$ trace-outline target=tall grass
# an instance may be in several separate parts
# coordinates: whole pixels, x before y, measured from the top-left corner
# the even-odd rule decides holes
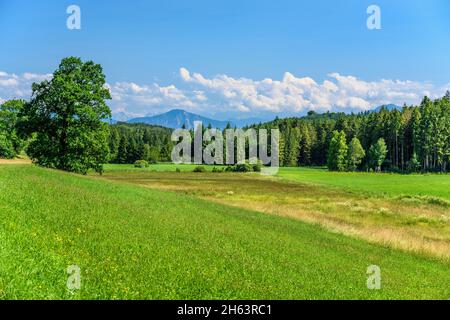
[[[326,231],[321,228],[292,219],[273,216],[205,201],[189,195],[149,189],[120,182],[106,181],[28,166],[0,166],[0,299],[51,299],[239,299],[340,299],[425,298],[448,299],[449,264],[414,254],[405,253]],[[367,267],[373,264],[380,266],[382,271],[382,290],[370,290],[366,288]],[[81,268],[81,290],[71,292],[66,286],[68,266],[74,264]]]

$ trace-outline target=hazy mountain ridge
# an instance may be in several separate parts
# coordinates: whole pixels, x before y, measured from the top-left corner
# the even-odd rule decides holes
[[[202,123],[204,127],[208,127],[210,124],[213,128],[224,129],[229,124],[233,127],[241,128],[250,125],[272,121],[276,117],[270,118],[258,118],[256,117],[244,119],[218,120],[196,114],[180,109],[174,109],[164,113],[151,116],[132,118],[127,120],[124,113],[119,114],[119,119],[113,114],[113,123],[120,121],[131,123],[141,123],[160,126],[174,129],[183,127],[183,124],[186,129],[192,129],[194,126],[194,122],[198,121]],[[374,108],[371,112],[380,112],[383,108],[390,111],[395,109],[400,110],[403,108],[392,103]]]
[[[267,121],[267,119],[260,118],[256,118],[225,120],[217,120],[206,117],[179,109],[175,109],[158,115],[135,118],[126,121],[129,123],[141,123],[157,125],[175,129],[176,128],[181,128],[184,124],[187,129],[192,129],[194,126],[194,122],[201,121],[204,127],[208,127],[211,123],[212,128],[224,129],[229,123],[232,127],[236,127],[240,128],[249,125]]]

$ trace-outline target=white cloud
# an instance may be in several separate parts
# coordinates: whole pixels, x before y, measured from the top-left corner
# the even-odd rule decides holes
[[[183,81],[196,88],[204,90],[206,97],[214,97],[233,111],[285,113],[296,113],[314,110],[321,112],[326,111],[353,111],[357,112],[371,109],[382,104],[394,103],[400,105],[405,104],[418,104],[425,94],[433,98],[442,96],[448,86],[439,88],[432,84],[412,81],[386,80],[368,82],[353,76],[344,76],[337,73],[330,73],[325,81],[319,83],[309,77],[297,77],[291,73],[286,72],[281,80],[274,80],[269,78],[261,80],[256,80],[245,78],[234,78],[224,75],[217,75],[209,79],[198,73],[192,73],[184,68],[180,68],[180,75]]]
[[[12,78],[8,78],[6,79],[0,79],[0,86],[5,87],[15,87],[19,85],[19,81],[16,79]]]
[[[28,73],[24,73],[23,76],[24,79],[27,80],[31,81],[38,82],[49,79],[52,77],[52,74],[42,74]]]
[[[382,104],[394,103],[399,105],[419,103],[425,94],[433,98],[441,97],[450,87],[450,83],[440,87],[430,83],[405,80],[394,80],[384,79],[377,81],[366,81],[353,76],[330,73],[324,81],[319,82],[309,77],[299,77],[287,71],[280,80],[268,78],[257,80],[246,78],[236,78],[225,75],[219,75],[208,78],[199,73],[191,72],[185,68],[179,68],[180,81],[179,85],[139,84],[132,82],[118,82],[105,85],[111,90],[112,99],[109,103],[114,113],[132,117],[163,112],[175,108],[181,108],[207,115],[220,115],[225,118],[235,117],[243,114],[248,116],[278,113],[285,115],[302,114],[309,110],[322,111],[353,111],[357,112],[371,109]],[[31,94],[31,83],[51,78],[50,74],[25,73],[20,75],[0,71],[0,100],[16,98],[29,98]]]
[[[181,69],[180,67],[180,75],[184,81],[190,81],[190,74],[188,70],[182,67]]]
[[[31,94],[31,86],[33,82],[38,82],[47,79],[51,78],[51,74],[41,74],[25,73],[21,75],[11,74],[4,71],[0,71],[0,95],[3,99],[24,98],[28,98]]]
[[[141,85],[131,82],[121,82],[109,85],[112,97],[112,103],[113,110],[118,109],[125,109],[130,112],[138,114],[152,114],[166,111],[171,108],[189,108],[196,111],[198,101],[205,101],[206,98],[201,91],[184,92],[174,85],[162,86],[156,83],[149,85]]]

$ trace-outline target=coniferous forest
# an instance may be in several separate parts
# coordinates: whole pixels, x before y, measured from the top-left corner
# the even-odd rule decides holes
[[[110,162],[119,164],[132,163],[138,160],[145,160],[151,163],[170,161],[170,157],[172,148],[171,135],[172,130],[167,128],[142,124],[119,123],[110,126],[110,135],[109,139],[110,155]]]
[[[383,108],[378,112],[367,112],[358,114],[330,113],[320,114],[310,111],[307,116],[300,118],[275,119],[274,121],[255,126],[255,128],[280,128],[280,163],[284,166],[322,166],[327,165],[332,170],[341,171],[364,170],[404,172],[447,172],[449,168],[450,156],[450,91],[444,97],[433,101],[425,97],[419,106],[405,106],[400,110],[390,110]]]

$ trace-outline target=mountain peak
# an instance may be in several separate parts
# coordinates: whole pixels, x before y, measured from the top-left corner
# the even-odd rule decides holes
[[[402,109],[402,107],[394,104],[385,104],[387,105],[382,105],[374,109],[373,112],[379,112],[383,109],[387,110],[388,111],[397,110],[401,111]]]
[[[221,121],[212,119],[188,112],[182,109],[173,109],[165,113],[157,115],[138,118],[131,119],[127,122],[132,123],[141,123],[164,126],[165,127],[174,129],[181,128],[184,126],[188,129],[192,129],[194,126],[194,122],[198,121],[202,122],[204,127],[206,127],[210,125],[215,128],[221,129],[225,128],[228,122],[226,121]]]
[[[212,119],[180,109],[172,109],[167,112],[156,115],[149,115],[144,117],[134,118],[127,121],[130,123],[142,123],[161,126],[174,129],[182,128],[184,124],[186,129],[194,129],[194,122],[199,121],[203,123],[203,127],[208,127],[210,124],[212,128],[216,128],[222,130],[226,128],[229,123],[233,127],[241,128],[246,126],[264,121],[264,119],[260,118],[237,119],[231,120],[224,120],[226,121]]]
[[[182,109],[172,109],[167,112],[165,112],[169,114],[178,113],[190,113]]]

